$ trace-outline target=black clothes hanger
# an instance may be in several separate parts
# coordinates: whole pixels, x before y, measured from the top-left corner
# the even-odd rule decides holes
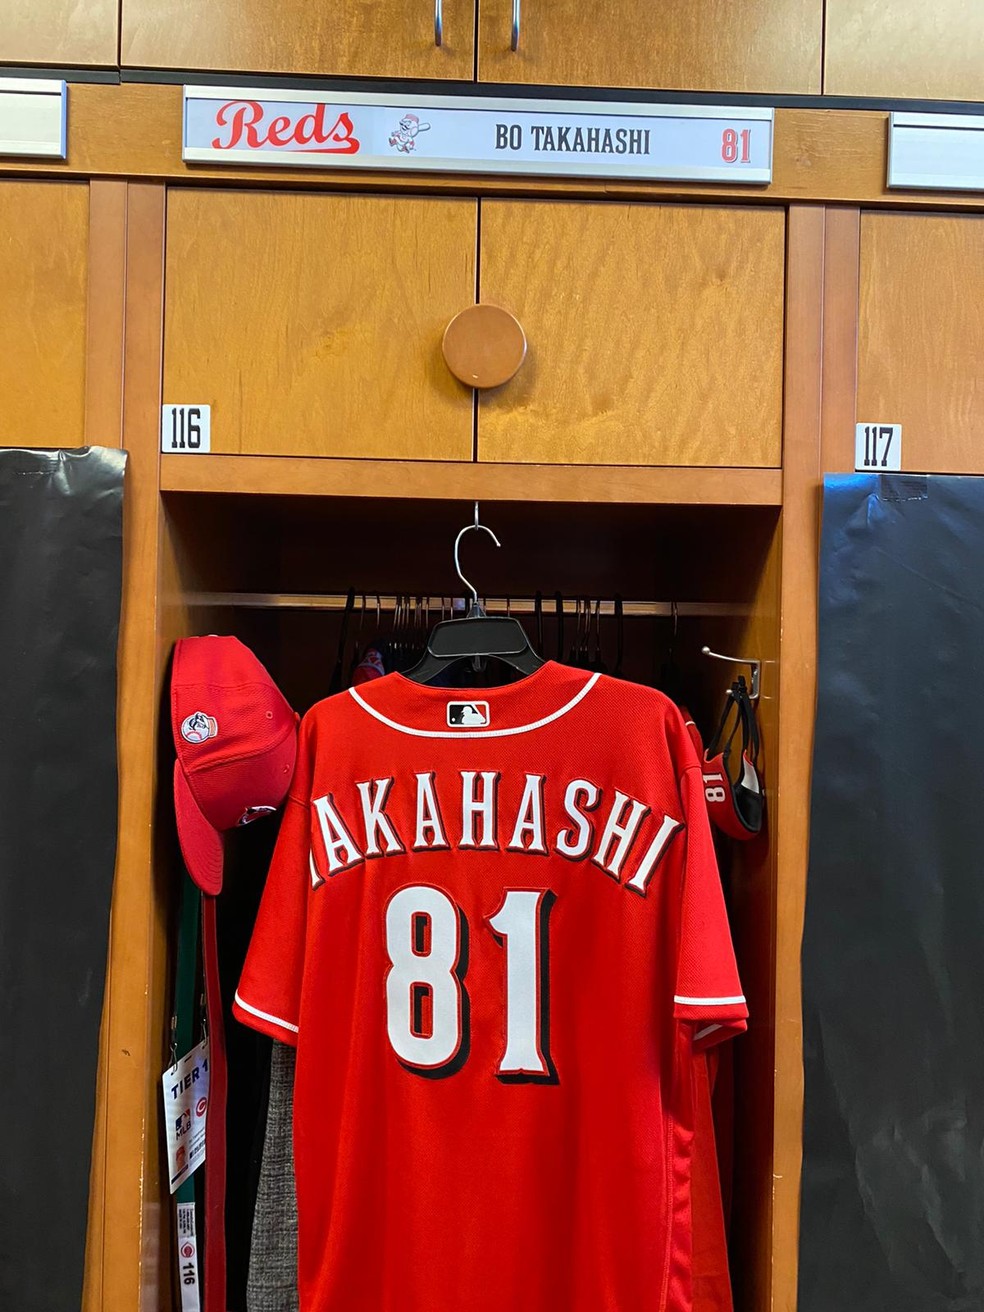
[[[423,658],[406,673],[406,677],[423,684],[434,682],[458,663],[468,660],[477,674],[483,671],[485,661],[494,658],[523,675],[532,674],[544,664],[541,658],[535,653],[521,624],[510,616],[488,616],[480,605],[477,590],[462,574],[459,561],[459,547],[461,539],[467,531],[480,530],[489,534],[497,547],[501,545],[495,534],[479,521],[477,501],[473,524],[467,525],[457,535],[454,547],[454,561],[456,573],[471,595],[471,605],[466,617],[438,623],[429,636]]]
[[[616,594],[614,601],[614,612],[616,627],[616,656],[615,665],[612,673],[614,677],[622,677],[624,650],[624,609],[622,595]]]
[[[672,628],[666,653],[657,677],[655,686],[671,699],[677,705],[688,703],[686,679],[677,661],[676,653],[679,617],[676,601],[671,604],[671,620]]]
[[[341,619],[336,660],[329,684],[329,695],[338,693],[343,688],[344,659],[345,655],[349,622],[354,608],[355,600],[355,588],[350,588],[347,594],[345,606]]]
[[[347,686],[351,686],[356,669],[364,656],[363,643],[363,631],[366,612],[366,594],[362,592],[360,606],[358,627],[353,644],[348,668],[346,682]]]
[[[608,673],[608,668],[604,658],[601,625],[601,599],[595,599],[593,614],[593,646],[590,667],[593,671],[601,673]]]

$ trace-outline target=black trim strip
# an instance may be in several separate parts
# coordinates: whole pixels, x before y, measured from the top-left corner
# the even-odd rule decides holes
[[[74,68],[2,65],[0,69],[0,78],[8,77],[63,80],[69,83],[96,83],[117,85],[122,81],[119,69],[113,68]]]
[[[123,68],[120,81],[217,86],[230,85],[247,87],[329,91],[337,93],[348,91],[376,91],[382,94],[469,96],[481,95],[496,98],[585,100],[653,104],[698,104],[841,110],[865,109],[949,113],[984,113],[984,101],[952,101],[882,97],[682,91],[608,87],[587,87],[432,80],[291,76],[242,73]]]
[[[79,83],[226,86],[322,91],[335,93],[376,91],[381,94],[480,96],[548,101],[552,99],[606,101],[647,104],[699,104],[833,110],[862,110],[984,114],[984,100],[972,101],[849,96],[688,91],[606,87],[584,87],[432,80],[361,78],[263,74],[247,72],[182,70],[125,67],[120,69],[25,66],[0,66],[0,77],[54,78]]]

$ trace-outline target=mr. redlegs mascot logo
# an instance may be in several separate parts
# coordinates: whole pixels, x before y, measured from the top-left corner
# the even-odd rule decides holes
[[[355,137],[353,124],[347,111],[339,113],[331,125],[327,127],[328,105],[318,104],[296,117],[288,113],[268,115],[262,102],[250,100],[234,100],[220,105],[215,116],[216,127],[228,129],[228,136],[217,135],[211,142],[213,148],[257,150],[270,146],[289,151],[316,153],[354,154],[360,150],[360,140]],[[285,104],[277,108],[288,108]]]
[[[418,116],[412,113],[406,113],[388,138],[388,144],[395,147],[398,152],[406,154],[412,153],[416,148],[416,138],[420,133],[430,130],[430,123],[421,123]]]

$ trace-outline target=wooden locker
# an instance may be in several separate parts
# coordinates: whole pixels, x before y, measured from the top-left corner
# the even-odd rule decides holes
[[[984,95],[984,9],[977,0],[937,0],[932,5],[919,0],[895,0],[889,5],[880,0],[826,0],[824,93],[866,97],[934,98],[980,101]]]
[[[984,218],[969,215],[868,212],[861,217],[857,422],[902,423],[902,464],[906,471],[984,473],[984,388],[981,381],[984,352],[984,321],[979,310],[984,291]]]
[[[164,402],[212,405],[212,452],[465,460],[472,456],[473,406],[471,393],[451,376],[441,359],[440,344],[446,322],[475,296],[476,201],[207,190],[173,190],[168,203],[164,369]]]
[[[115,0],[5,0],[0,28],[0,62],[27,65],[113,66],[117,63],[118,29],[118,5]]]
[[[7,181],[0,182],[0,283],[4,291],[0,301],[0,445],[56,447],[81,445],[85,439],[87,289],[90,189],[86,183]]]
[[[205,5],[187,0],[124,0],[122,12],[122,64],[134,66],[395,78],[471,79],[473,75],[475,0],[390,0],[386,3],[315,5],[298,0],[271,5],[261,0],[215,0]],[[435,14],[439,10],[442,16],[443,40],[439,48],[435,39]]]
[[[511,50],[513,7],[511,0],[480,0],[478,77],[483,81],[742,92],[819,93],[821,73],[822,0],[666,0],[656,6],[646,0],[622,0],[602,6],[585,5],[572,0],[531,0],[521,5],[518,48]]]
[[[782,210],[566,202],[484,201],[482,206],[481,299],[513,311],[525,329],[529,345],[526,363],[508,384],[479,396],[478,452],[480,460],[585,464],[776,466],[781,462],[782,351],[785,222]]]

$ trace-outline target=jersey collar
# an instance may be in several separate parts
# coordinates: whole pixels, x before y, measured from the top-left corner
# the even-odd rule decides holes
[[[548,661],[534,673],[506,686],[476,689],[442,688],[418,684],[397,672],[347,691],[367,715],[394,731],[414,737],[449,739],[499,738],[528,733],[552,724],[574,709],[588,695],[601,676]]]

